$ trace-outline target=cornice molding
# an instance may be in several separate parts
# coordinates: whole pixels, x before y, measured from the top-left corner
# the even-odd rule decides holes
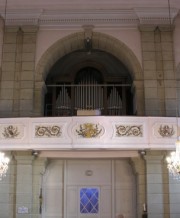
[[[169,24],[170,22],[169,13],[168,8],[137,8],[130,10],[123,10],[125,9],[119,10],[70,10],[66,11],[56,10],[8,10],[6,16],[6,25],[17,25],[21,26],[26,25],[37,25],[41,27],[56,26],[71,26],[94,25],[95,27],[118,26],[136,26],[140,24]],[[174,8],[170,12],[171,18],[172,23],[179,11],[178,9]],[[4,12],[0,13],[1,16],[4,17]]]
[[[179,9],[173,8],[170,9],[170,12],[168,8],[134,8],[135,12],[139,19],[141,25],[142,24],[155,24],[159,25],[166,24],[172,24],[174,20],[178,14],[179,13]]]

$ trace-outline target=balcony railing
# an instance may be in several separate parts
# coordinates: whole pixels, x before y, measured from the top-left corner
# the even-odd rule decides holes
[[[130,84],[79,84],[73,85],[68,84],[64,85],[48,85],[48,88],[51,89],[51,99],[52,97],[51,103],[46,101],[45,110],[45,116],[77,116],[79,111],[88,111],[93,115],[107,115],[114,116],[127,115],[127,107],[132,105],[131,100],[129,94],[131,86]],[[96,112],[93,114],[92,112]],[[128,114],[131,115],[133,114]]]

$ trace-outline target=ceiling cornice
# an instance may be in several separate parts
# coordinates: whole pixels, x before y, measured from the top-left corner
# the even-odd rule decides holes
[[[169,8],[135,8],[134,10],[139,19],[141,25],[142,24],[158,24],[156,25],[162,24],[166,24],[173,23],[174,20],[179,12],[179,9],[174,8],[170,8],[170,11]]]
[[[20,25],[18,26],[27,25],[37,25],[41,27],[52,26],[71,26],[94,25],[95,27],[116,26],[136,26],[139,24],[169,24],[170,20],[168,8],[151,8],[137,8],[130,10],[124,10],[126,9],[118,10],[70,10],[66,11],[56,10],[8,10],[6,14],[6,25]],[[178,14],[179,10],[175,8],[170,10],[171,21],[173,21]],[[4,12],[0,12],[1,16],[4,17]]]

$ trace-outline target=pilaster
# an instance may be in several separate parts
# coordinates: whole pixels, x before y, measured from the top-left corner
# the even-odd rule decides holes
[[[47,162],[47,158],[39,158],[37,157],[34,162],[33,165],[33,191],[32,189],[33,196],[32,203],[32,218],[38,218],[42,217],[42,213],[44,200],[43,189],[43,179],[46,169]]]
[[[163,155],[154,155],[150,154],[150,155],[145,156],[147,172],[146,176],[147,186],[147,202],[148,214],[148,218],[163,218],[165,217],[164,198],[164,190],[163,171]]]
[[[20,83],[20,116],[32,116],[33,111],[34,91],[34,84],[35,64],[36,43],[37,30],[38,30],[36,26],[25,26],[23,27],[22,28],[23,36],[23,40],[22,45],[23,43],[22,52],[21,70]]]
[[[144,73],[144,81],[145,103],[145,109],[146,115],[151,116],[176,116],[176,90],[174,68],[173,43],[173,28],[169,27],[169,25],[162,25],[158,26],[150,25],[142,25],[140,28],[142,44],[142,53]]]
[[[28,26],[19,28],[17,25],[12,27],[8,26],[5,30],[4,36],[4,40],[2,58],[3,56],[2,65],[1,83],[0,90],[0,109],[1,117],[6,117],[31,116],[33,111],[34,89],[34,79],[35,63],[36,41],[37,28]]]
[[[0,81],[0,111],[1,117],[7,117],[12,116],[13,108],[14,94],[14,86],[15,86],[14,82],[15,78],[16,56],[16,51],[17,47],[16,44],[18,28],[18,27],[13,26],[15,27],[11,27],[5,28],[3,37],[2,54],[2,71]]]
[[[17,170],[16,193],[16,218],[21,218],[23,214],[23,217],[26,218],[31,218],[32,208],[32,204],[33,194],[32,190],[34,189],[32,188],[33,182],[33,161],[34,157],[29,154],[26,155],[22,154],[17,154],[15,157],[15,158],[17,162]]]
[[[147,200],[146,199],[146,169],[145,162],[143,158],[132,158],[131,161],[132,161],[134,170],[136,175],[137,189],[137,216],[138,218],[142,218],[143,210],[143,205],[146,204]]]
[[[3,43],[4,29],[4,22],[2,18],[0,16],[0,73],[1,71],[2,57]]]
[[[134,107],[134,114],[136,114],[138,116],[143,116],[145,111],[144,106],[144,85],[142,80],[135,80],[133,83],[133,88],[135,89],[135,93],[136,93],[134,97],[133,104],[134,104],[133,109]]]
[[[43,116],[44,108],[44,98],[46,91],[47,91],[46,86],[44,82],[37,81],[35,84],[34,97],[34,114],[32,115],[37,116]]]

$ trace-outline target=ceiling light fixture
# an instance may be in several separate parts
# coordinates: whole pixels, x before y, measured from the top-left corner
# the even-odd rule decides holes
[[[9,159],[9,158],[4,156],[4,153],[0,152],[0,179],[1,181],[4,176],[5,178],[8,169],[8,165],[10,160]]]
[[[166,159],[167,163],[167,167],[171,176],[175,179],[176,179],[180,180],[180,142],[179,138],[178,123],[178,94],[176,91],[176,117],[177,133],[177,139],[175,144],[176,146],[176,150],[172,152],[171,153]],[[168,5],[169,19],[170,29],[172,26],[171,15],[170,0],[168,0]]]

